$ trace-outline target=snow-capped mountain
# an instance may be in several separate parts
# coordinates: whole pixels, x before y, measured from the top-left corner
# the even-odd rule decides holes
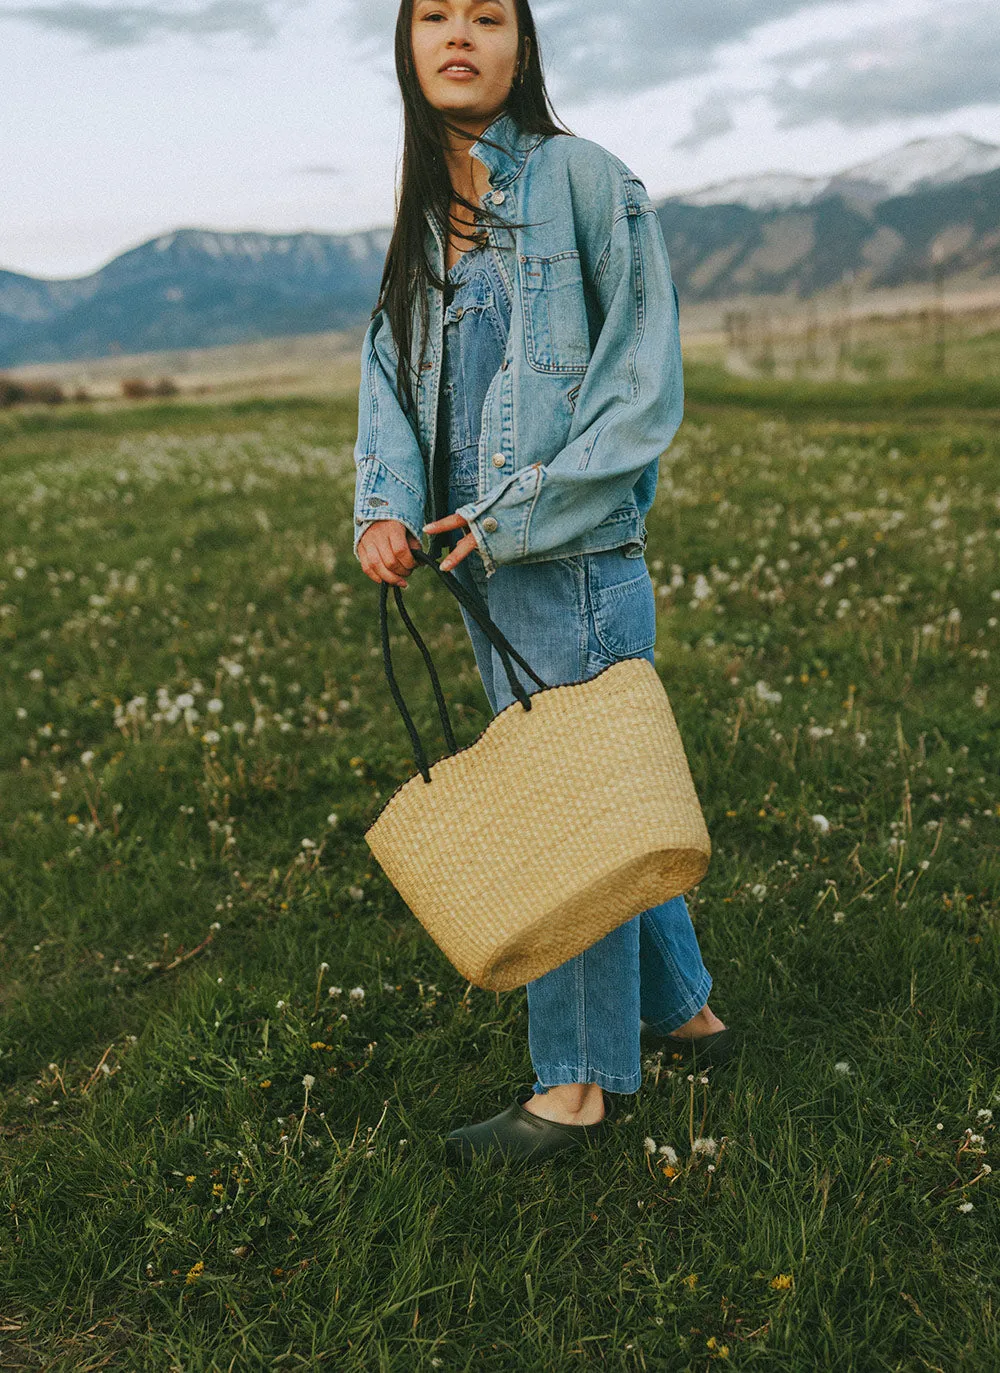
[[[701,207],[724,204],[739,204],[755,210],[763,210],[810,204],[816,199],[829,182],[829,178],[820,179],[779,172],[768,172],[712,184],[701,189],[670,198],[684,204]]]
[[[772,171],[714,184],[669,198],[684,204],[699,206],[738,204],[756,210],[779,209],[809,205],[826,196],[839,194],[874,203],[927,188],[945,185],[1000,168],[1000,146],[958,134],[914,140],[896,150],[848,168],[832,176],[810,177]]]
[[[1000,167],[1000,147],[962,134],[913,140],[896,151],[854,166],[833,179],[832,185],[841,179],[853,182],[866,182],[880,189],[884,198],[911,193],[916,190],[953,183],[970,176],[986,173]]]

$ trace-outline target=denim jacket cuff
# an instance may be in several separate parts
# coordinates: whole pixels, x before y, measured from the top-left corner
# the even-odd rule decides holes
[[[535,464],[511,475],[480,499],[459,507],[456,512],[465,518],[481,552],[487,577],[491,576],[499,565],[511,563],[523,556],[528,519],[538,490],[540,478],[540,464]]]

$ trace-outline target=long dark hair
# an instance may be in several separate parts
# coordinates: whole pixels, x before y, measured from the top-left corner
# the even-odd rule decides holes
[[[395,31],[395,63],[404,109],[404,147],[394,229],[387,252],[378,299],[372,317],[384,308],[398,355],[396,390],[405,413],[416,415],[414,381],[424,357],[429,329],[428,285],[444,292],[449,283],[435,273],[425,251],[425,207],[430,209],[446,240],[450,232],[467,241],[481,241],[482,230],[470,233],[451,220],[453,199],[470,211],[476,220],[509,229],[522,227],[460,196],[453,189],[444,154],[447,133],[475,142],[475,137],[446,118],[425,98],[416,73],[412,49],[412,19],[415,0],[401,0]],[[535,25],[528,0],[515,0],[519,42],[518,79],[512,85],[504,108],[524,133],[573,136],[571,129],[557,126],[545,86]],[[420,293],[421,353],[415,366],[411,363],[413,292]],[[485,136],[482,141],[493,147],[499,146]],[[526,62],[525,39],[531,40]]]

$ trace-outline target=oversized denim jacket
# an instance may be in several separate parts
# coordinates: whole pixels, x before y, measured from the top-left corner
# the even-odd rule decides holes
[[[503,151],[477,141],[470,149],[491,174],[482,205],[531,226],[517,231],[489,227],[489,240],[512,299],[511,326],[504,359],[485,397],[479,451],[479,496],[459,509],[475,538],[488,578],[502,564],[545,560],[618,547],[640,557],[646,545],[645,516],[655,496],[659,459],[682,422],[683,388],[677,304],[660,223],[642,181],[618,158],[591,140],[574,136],[525,134],[506,111],[485,132]],[[363,341],[356,464],[354,553],[363,532],[376,519],[397,519],[423,541],[422,524],[451,512],[431,510],[443,345],[442,293],[429,286],[430,335],[418,383],[415,429],[395,396],[396,350],[384,310],[373,316]],[[428,212],[427,246],[438,274],[444,274],[445,243]],[[418,301],[413,302],[414,360],[420,352]]]

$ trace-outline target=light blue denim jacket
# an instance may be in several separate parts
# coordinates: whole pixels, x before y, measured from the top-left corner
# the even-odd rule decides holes
[[[503,151],[477,141],[470,150],[491,173],[483,206],[533,226],[515,231],[489,228],[489,239],[512,300],[511,328],[503,361],[486,395],[479,449],[479,498],[460,507],[481,552],[487,578],[502,564],[545,560],[627,545],[638,557],[646,545],[645,516],[655,497],[659,460],[682,422],[683,387],[677,304],[660,223],[642,181],[616,156],[584,137],[525,134],[506,111],[485,132]],[[376,519],[397,519],[423,541],[422,524],[449,512],[431,510],[443,344],[442,293],[428,286],[430,335],[417,389],[416,431],[399,404],[395,389],[397,353],[384,310],[374,316],[363,339],[356,464],[354,553],[365,529]],[[427,245],[437,272],[444,275],[445,243],[428,211]],[[419,311],[413,302],[414,361],[420,352]]]

